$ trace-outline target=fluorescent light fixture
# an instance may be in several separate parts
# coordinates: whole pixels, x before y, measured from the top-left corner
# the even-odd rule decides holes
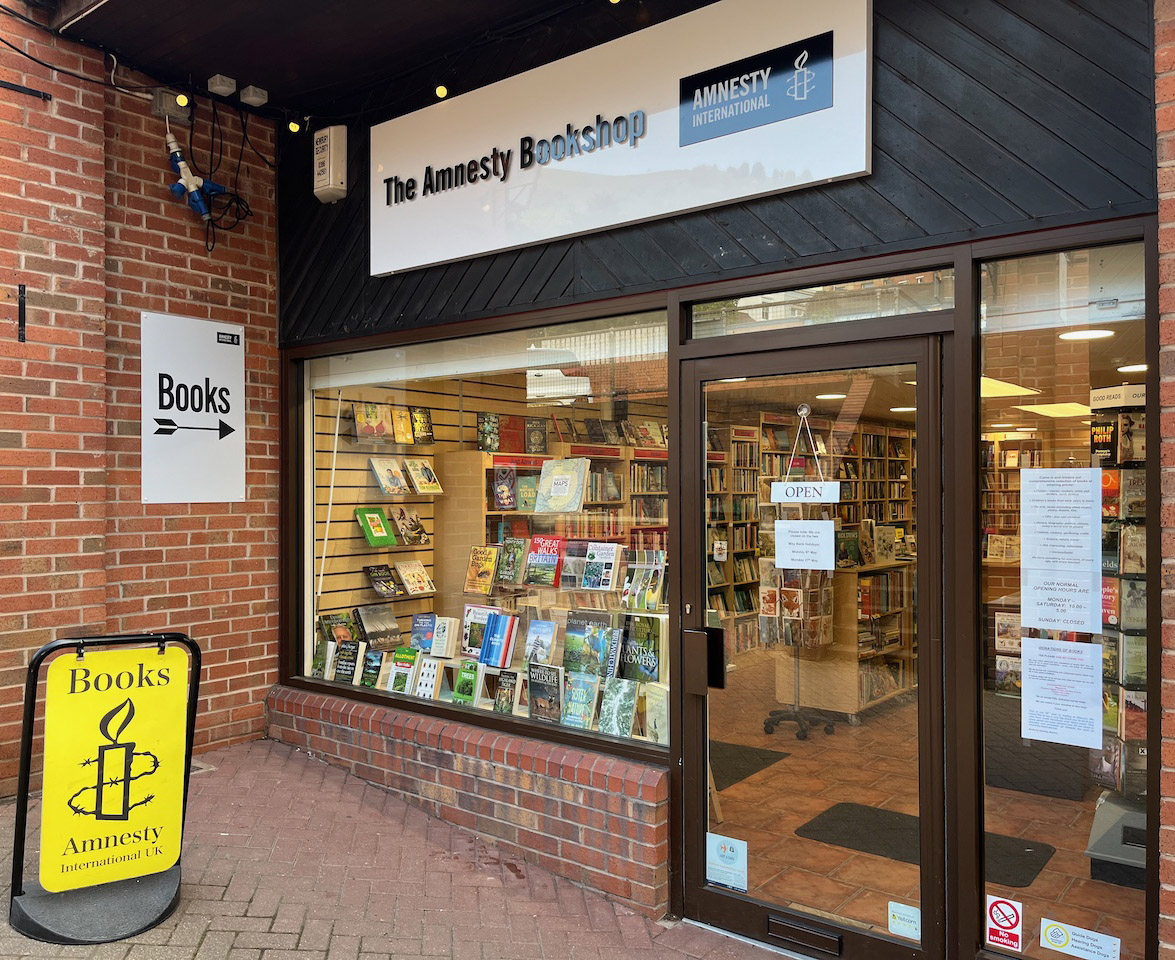
[[[825,394],[820,394],[815,396],[815,399],[822,400],[838,400],[845,399],[847,395],[842,393],[827,393]]]
[[[1115,335],[1114,331],[1106,329],[1086,329],[1084,330],[1076,330],[1063,332],[1058,335],[1060,340],[1075,341],[1084,341],[1109,338]]]
[[[981,398],[992,398],[1033,395],[1038,395],[1041,391],[1010,382],[983,376],[980,383],[980,392]]]
[[[737,377],[733,378],[723,378],[718,382],[726,383],[730,383],[745,382],[747,379],[747,377]]]
[[[898,406],[896,407],[891,407],[889,412],[900,413],[916,412],[916,407],[912,406]]]
[[[1139,363],[1135,364],[1130,364],[1118,367],[1117,371],[1121,373],[1133,373],[1144,372],[1148,369],[1148,365],[1145,363]]]
[[[1090,406],[1074,402],[1062,402],[1033,405],[1016,406],[1015,409],[1033,414],[1052,418],[1089,417],[1091,413]]]
[[[1014,423],[995,423],[990,425],[994,429],[1006,428],[1010,428],[1014,426]]]

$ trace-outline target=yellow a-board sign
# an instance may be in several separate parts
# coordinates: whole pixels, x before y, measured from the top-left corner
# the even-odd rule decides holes
[[[151,646],[64,654],[51,662],[46,675],[46,689],[40,873],[41,886],[52,893],[162,872],[176,864],[180,854],[187,753],[188,654],[182,648]]]

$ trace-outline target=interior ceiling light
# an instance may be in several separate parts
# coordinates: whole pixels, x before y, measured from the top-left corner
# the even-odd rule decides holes
[[[1015,409],[1050,418],[1086,417],[1091,415],[1091,408],[1084,404],[1073,402],[1062,402],[1060,403],[1050,403],[1035,405],[1016,406]]]
[[[911,406],[898,406],[896,407],[891,407],[889,412],[900,413],[915,412],[917,407]]]
[[[1137,363],[1120,366],[1116,369],[1119,373],[1135,373],[1144,372],[1148,369],[1148,365],[1145,363]]]
[[[847,395],[842,393],[827,393],[825,394],[820,394],[815,396],[815,399],[822,400],[838,400],[845,399]]]
[[[1017,396],[1038,395],[1041,391],[1010,382],[983,376],[980,383],[980,392],[981,398],[993,398]]]
[[[448,95],[448,90],[446,86],[442,84],[438,84],[435,89],[435,94],[438,99],[445,99]]]
[[[1010,428],[1015,425],[1012,423],[995,423],[990,425],[993,429],[1006,428]]]
[[[1087,329],[1085,330],[1076,330],[1063,332],[1058,335],[1060,340],[1075,341],[1082,341],[1108,338],[1114,336],[1114,331],[1105,329]]]

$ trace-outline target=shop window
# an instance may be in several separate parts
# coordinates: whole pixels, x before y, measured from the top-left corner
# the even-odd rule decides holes
[[[665,572],[668,524],[667,325],[665,313],[651,313],[322,358],[309,362],[309,491],[306,612],[299,673],[345,690],[363,687],[402,702],[440,701],[469,710],[665,746],[668,741],[668,622]]]
[[[982,266],[981,488],[983,689],[982,694],[985,773],[986,877],[988,946],[1047,957],[1075,942],[1127,960],[1145,956],[1148,711],[1159,707],[1147,700],[1148,622],[1147,540],[1152,518],[1146,498],[1148,400],[1145,389],[1146,349],[1142,244],[1133,243],[990,262]]]
[[[691,310],[691,338],[700,339],[743,333],[785,329],[864,319],[930,312],[952,308],[954,304],[954,276],[952,268],[938,268],[905,274],[815,286],[697,304]]]

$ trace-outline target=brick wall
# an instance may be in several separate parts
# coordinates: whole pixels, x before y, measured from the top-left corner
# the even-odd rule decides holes
[[[219,234],[214,253],[205,252],[203,224],[165,189],[173,176],[167,164],[163,124],[139,97],[56,73],[0,47],[0,78],[52,94],[49,101],[4,90],[0,100],[0,514],[0,796],[13,792],[23,676],[31,652],[54,638],[161,629],[187,631],[200,642],[205,658],[197,747],[263,735],[265,693],[276,678],[277,408],[274,185],[271,170],[246,147],[237,183],[255,215],[235,232]],[[246,325],[247,501],[239,504],[145,505],[139,503],[138,324],[142,309]],[[45,61],[97,80],[110,68],[100,55],[3,15],[4,37]],[[241,139],[237,115],[221,110],[225,155],[215,180],[231,179]],[[201,102],[197,116],[194,156],[206,167],[210,144],[208,103]],[[248,134],[261,153],[273,159],[273,126],[253,117]],[[27,343],[17,342],[17,284],[27,285]],[[149,83],[149,78],[119,76],[125,83]]]
[[[371,782],[380,784],[432,815],[468,829],[553,872],[617,899],[648,915],[660,918],[668,911],[668,774],[666,769],[376,705],[279,686],[269,696],[270,737],[307,750]]]

